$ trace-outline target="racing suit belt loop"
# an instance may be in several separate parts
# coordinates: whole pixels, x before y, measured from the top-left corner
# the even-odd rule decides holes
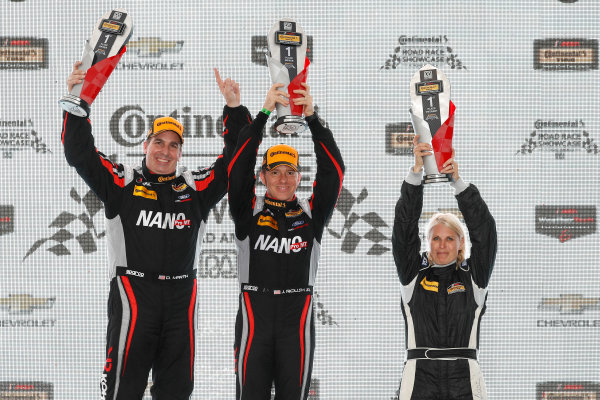
[[[407,360],[416,359],[448,360],[467,359],[477,360],[477,350],[469,348],[416,348],[416,349],[407,349]]]
[[[248,284],[241,284],[241,292],[254,292],[273,296],[286,295],[309,294],[313,294],[313,287],[311,286],[296,288],[276,289],[266,288],[254,285]]]

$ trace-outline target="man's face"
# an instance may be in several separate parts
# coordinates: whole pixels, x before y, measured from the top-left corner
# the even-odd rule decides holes
[[[144,142],[144,152],[146,160],[146,166],[152,173],[159,174],[173,174],[176,170],[177,163],[181,157],[182,151],[182,146],[179,135],[172,131],[166,131],[155,136]]]
[[[267,189],[266,195],[274,199],[284,201],[288,201],[293,199],[301,178],[300,173],[296,171],[292,168],[286,165],[280,165],[269,171],[260,170],[260,179]]]
[[[442,265],[448,264],[457,259],[459,250],[464,248],[464,238],[460,241],[458,234],[448,227],[442,224],[436,224],[431,231],[431,240],[429,241],[430,249],[430,253],[432,260],[435,264]]]

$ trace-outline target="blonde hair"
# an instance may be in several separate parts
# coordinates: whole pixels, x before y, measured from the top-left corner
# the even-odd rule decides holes
[[[465,240],[465,229],[457,216],[451,213],[435,213],[430,219],[427,225],[426,231],[428,242],[431,242],[433,228],[438,225],[443,225],[447,227],[457,234],[459,238],[459,242]],[[461,250],[459,248],[457,259],[457,268],[465,259],[465,254],[466,242]],[[433,261],[430,254],[428,254],[428,259],[431,264]]]

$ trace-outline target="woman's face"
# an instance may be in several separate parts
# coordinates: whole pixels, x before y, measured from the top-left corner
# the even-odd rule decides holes
[[[442,265],[448,264],[455,261],[457,259],[459,250],[464,250],[464,238],[460,240],[458,234],[448,227],[442,224],[437,224],[431,228],[430,251],[430,255],[432,260],[435,264]]]

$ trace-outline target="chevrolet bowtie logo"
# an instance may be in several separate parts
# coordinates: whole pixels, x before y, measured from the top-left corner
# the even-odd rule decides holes
[[[29,314],[35,309],[46,309],[50,308],[54,305],[56,298],[36,298],[28,294],[19,294],[17,295],[9,295],[8,298],[0,298],[0,308],[6,310],[11,314]]]
[[[587,309],[600,309],[600,298],[585,298],[579,294],[561,294],[559,298],[543,298],[538,307],[540,310],[557,310],[562,314],[580,314]]]
[[[144,37],[137,40],[128,42],[127,49],[140,57],[160,57],[164,53],[177,53],[181,51],[184,41],[164,41],[157,37]]]

